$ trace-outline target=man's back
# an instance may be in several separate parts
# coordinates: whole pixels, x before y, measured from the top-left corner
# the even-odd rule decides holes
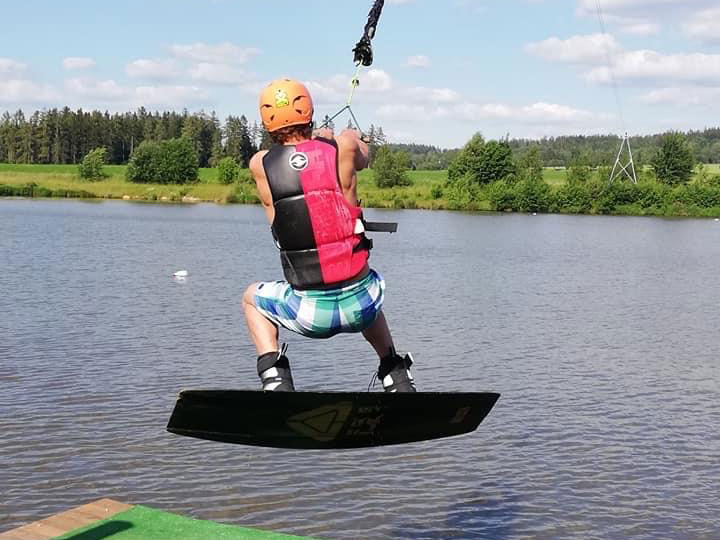
[[[354,130],[345,130],[337,137],[333,137],[332,131],[328,129],[318,130],[317,136],[319,139],[334,140],[337,146],[338,160],[338,171],[339,183],[343,196],[350,206],[358,206],[357,193],[357,171],[361,170],[367,166],[368,158],[368,146],[360,140],[358,132]],[[267,155],[268,150],[263,150],[256,153],[249,162],[249,167],[257,186],[259,198],[264,208],[270,225],[274,222],[275,213],[271,191],[262,159]],[[287,140],[284,144],[289,145],[299,144],[310,139],[300,137]]]

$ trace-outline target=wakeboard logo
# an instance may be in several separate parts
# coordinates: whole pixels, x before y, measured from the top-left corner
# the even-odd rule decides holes
[[[308,163],[308,159],[307,155],[302,152],[295,152],[290,156],[289,160],[289,164],[291,168],[297,171],[302,171],[307,167]]]

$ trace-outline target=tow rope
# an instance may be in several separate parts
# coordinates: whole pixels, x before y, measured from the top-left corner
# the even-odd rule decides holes
[[[362,68],[372,66],[373,56],[371,41],[375,35],[380,16],[384,5],[384,0],[376,0],[373,5],[368,15],[368,19],[362,36],[353,49],[353,60],[356,66],[356,70],[351,82],[351,87],[349,95],[345,104],[340,110],[331,117],[326,117],[321,127],[328,127],[331,122],[341,114],[347,110],[355,126],[364,137],[364,133],[359,124],[352,110],[351,105],[355,90],[359,84],[359,74]]]

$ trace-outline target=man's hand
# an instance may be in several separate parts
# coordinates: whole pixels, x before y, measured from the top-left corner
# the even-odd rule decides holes
[[[328,127],[322,127],[317,129],[313,130],[313,138],[319,137],[331,140],[334,138],[334,133],[332,129]]]
[[[362,134],[359,130],[352,128],[346,128],[341,132],[341,136],[347,136],[354,137],[358,139],[362,139]]]

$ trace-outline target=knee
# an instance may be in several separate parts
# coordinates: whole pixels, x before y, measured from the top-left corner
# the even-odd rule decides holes
[[[254,297],[257,290],[258,283],[254,283],[248,286],[243,295],[243,302],[247,304],[254,305]]]

